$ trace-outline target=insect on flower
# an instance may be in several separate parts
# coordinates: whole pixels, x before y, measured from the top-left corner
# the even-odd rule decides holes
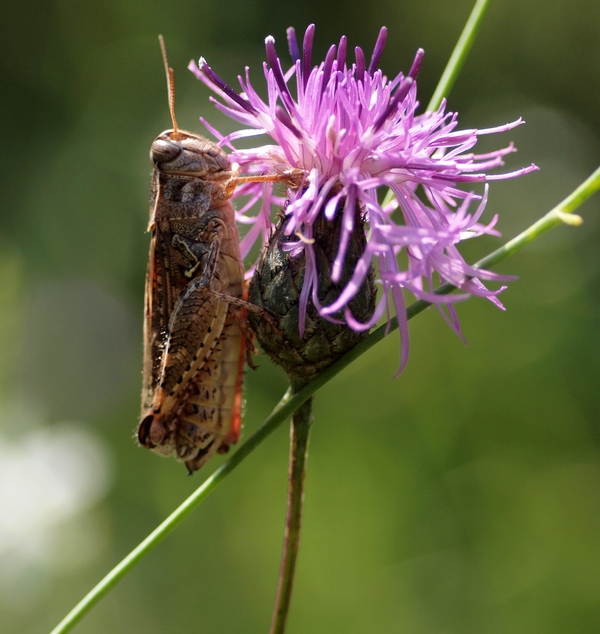
[[[489,290],[482,280],[500,281],[511,279],[467,265],[456,247],[460,241],[486,233],[495,235],[496,217],[487,224],[479,223],[487,201],[487,183],[483,194],[468,190],[470,184],[515,177],[538,168],[533,165],[504,174],[489,174],[490,169],[503,165],[503,157],[514,151],[513,145],[485,154],[471,153],[481,135],[503,132],[522,124],[522,120],[489,129],[458,130],[457,113],[447,112],[445,99],[437,110],[418,114],[417,79],[425,53],[419,49],[408,73],[388,79],[379,68],[388,30],[382,27],[369,64],[361,48],[355,48],[355,61],[347,61],[347,38],[330,47],[324,61],[313,67],[311,59],[315,25],[309,25],[300,48],[293,27],[287,33],[292,65],[286,71],[278,55],[273,36],[265,39],[267,61],[264,65],[268,96],[266,101],[253,89],[248,68],[239,94],[219,77],[203,59],[188,68],[220,97],[217,108],[243,126],[225,137],[206,124],[222,146],[248,136],[267,135],[271,142],[251,149],[235,150],[229,155],[245,172],[258,173],[296,169],[308,174],[302,187],[288,187],[283,231],[291,257],[303,256],[306,262],[298,322],[300,336],[304,330],[309,302],[327,319],[341,319],[356,332],[370,329],[383,314],[397,313],[402,344],[400,370],[408,359],[408,335],[404,291],[434,304],[454,330],[461,333],[453,304],[472,295],[485,297],[501,308],[497,290]],[[323,302],[313,234],[318,219],[339,220],[341,229],[337,250],[331,261],[331,280],[344,286],[331,303]],[[238,220],[252,226],[242,244],[244,256],[259,236],[267,244],[271,231],[270,210],[273,202],[285,203],[273,195],[273,186],[249,184],[233,196],[244,194],[263,203],[258,214],[238,213]],[[366,321],[356,317],[350,304],[377,265],[381,291],[376,308]],[[353,232],[365,233],[366,246],[347,277],[347,268]],[[433,291],[437,283],[449,282],[460,290],[456,295],[437,295]],[[387,204],[382,193],[392,191],[393,199]],[[361,212],[361,222],[357,222],[357,207]]]
[[[201,136],[178,129],[174,112],[174,87],[172,70],[168,66],[164,44],[160,37],[169,89],[169,100],[173,129],[163,132],[152,144],[150,155],[154,167],[151,189],[149,230],[152,234],[146,284],[144,338],[144,367],[141,420],[137,433],[139,443],[163,456],[173,455],[185,463],[190,473],[198,469],[216,452],[224,452],[239,439],[241,424],[241,393],[244,359],[253,348],[251,335],[246,326],[245,310],[254,308],[243,301],[244,266],[241,259],[234,210],[230,200],[234,187],[247,179],[239,177],[223,149]]]

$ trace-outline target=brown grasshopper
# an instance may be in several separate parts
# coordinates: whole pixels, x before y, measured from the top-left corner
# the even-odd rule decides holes
[[[246,325],[245,310],[254,310],[272,320],[264,311],[243,301],[244,275],[234,211],[230,198],[236,185],[249,180],[282,180],[281,176],[237,177],[225,152],[216,144],[199,135],[178,129],[174,112],[174,75],[168,64],[163,39],[159,37],[168,81],[170,110],[173,127],[157,137],[151,146],[150,157],[154,167],[151,188],[149,230],[152,234],[146,283],[145,304],[142,416],[137,432],[139,443],[165,457],[173,454],[186,465],[190,473],[200,468],[215,452],[224,453],[239,439],[241,427],[241,394],[244,359],[253,349],[252,336]]]

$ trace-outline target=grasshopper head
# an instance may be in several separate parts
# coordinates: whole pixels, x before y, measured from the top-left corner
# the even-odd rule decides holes
[[[181,130],[178,127],[175,115],[174,103],[175,99],[173,71],[169,66],[163,38],[159,35],[159,40],[162,52],[168,87],[169,108],[173,125],[173,129],[165,131],[156,138],[151,147],[150,158],[156,170],[168,174],[190,176],[210,181],[225,182],[229,181],[233,175],[231,164],[227,155],[220,146],[199,135]]]
[[[186,175],[213,181],[229,180],[233,174],[230,161],[226,153],[218,145],[199,135],[179,130],[167,130],[158,136],[151,146],[150,157],[155,169],[164,173]]]

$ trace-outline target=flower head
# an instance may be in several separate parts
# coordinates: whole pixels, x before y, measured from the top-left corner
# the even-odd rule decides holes
[[[222,99],[215,102],[218,109],[244,126],[225,137],[204,122],[221,144],[232,147],[231,157],[245,174],[302,173],[302,181],[288,184],[284,232],[291,238],[286,247],[293,254],[305,253],[306,263],[299,326],[302,333],[307,301],[311,300],[326,319],[342,311],[346,324],[356,331],[367,330],[393,305],[398,318],[402,340],[401,369],[409,356],[404,288],[416,297],[434,303],[451,326],[460,334],[454,303],[471,295],[484,296],[502,308],[497,295],[503,288],[488,291],[482,280],[504,280],[509,279],[468,265],[455,246],[462,240],[486,233],[495,234],[496,216],[487,225],[479,222],[487,200],[487,184],[481,196],[463,185],[509,178],[537,169],[534,165],[509,173],[490,175],[487,171],[503,164],[503,156],[514,151],[513,145],[487,154],[470,153],[479,136],[509,130],[521,124],[522,120],[486,130],[457,130],[457,113],[446,112],[445,100],[435,112],[416,113],[418,107],[416,79],[423,60],[423,49],[418,50],[409,72],[389,79],[378,68],[388,32],[382,27],[368,66],[363,51],[357,46],[353,63],[347,62],[347,40],[343,36],[338,46],[331,46],[324,61],[312,67],[311,56],[315,25],[307,28],[301,50],[293,27],[287,30],[292,66],[284,72],[272,37],[266,38],[267,61],[264,65],[268,99],[264,101],[252,87],[248,67],[244,78],[238,77],[243,92],[237,93],[213,72],[203,59],[189,68]],[[332,262],[331,279],[340,281],[352,232],[366,231],[366,247],[345,287],[333,303],[320,306],[312,236],[313,224],[321,215],[330,220],[342,213],[342,227],[337,252]],[[249,202],[238,213],[238,221],[252,225],[242,243],[243,256],[260,235],[266,242],[272,227],[271,206],[285,202],[274,194],[273,183],[250,183],[240,187],[235,196],[250,195]],[[348,306],[375,263],[382,291],[372,317],[363,323],[357,320]],[[247,150],[235,149],[232,143],[242,137],[268,135],[274,142]],[[462,291],[454,295],[436,295],[432,290],[439,283],[449,282]],[[262,203],[258,215],[250,216],[248,211],[259,199]],[[381,202],[383,191],[390,189],[394,196],[390,202]],[[356,224],[356,206],[361,210],[365,223]]]

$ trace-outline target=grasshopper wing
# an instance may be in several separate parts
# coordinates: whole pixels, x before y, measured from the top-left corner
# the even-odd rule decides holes
[[[205,365],[208,371],[213,352],[221,337],[228,311],[227,302],[213,295],[202,278],[198,278],[189,283],[175,305],[169,325],[162,359],[160,375],[153,396],[151,405],[143,417],[138,432],[138,438],[142,444],[164,455],[169,455],[176,449],[179,457],[184,457],[179,449],[179,412],[197,389],[198,380]]]

